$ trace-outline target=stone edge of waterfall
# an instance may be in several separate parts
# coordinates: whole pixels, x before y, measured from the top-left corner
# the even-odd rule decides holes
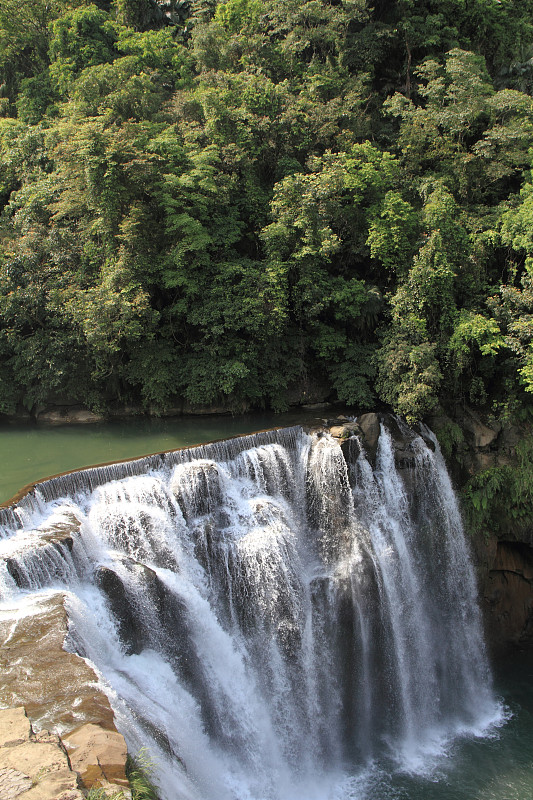
[[[214,440],[207,442],[139,456],[132,459],[112,461],[85,467],[46,477],[22,487],[14,496],[0,505],[0,528],[19,530],[24,526],[18,511],[34,511],[39,505],[39,501],[49,502],[68,494],[90,491],[106,482],[142,474],[152,469],[155,470],[189,461],[194,457],[210,457],[210,450],[217,449],[222,450],[226,458],[232,458],[249,447],[253,439],[260,437],[260,444],[268,444],[274,442],[279,432],[287,432],[288,436],[309,427],[302,424],[288,427],[276,427]]]

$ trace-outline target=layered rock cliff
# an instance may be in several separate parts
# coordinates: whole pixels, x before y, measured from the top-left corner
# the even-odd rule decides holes
[[[125,773],[127,750],[124,738],[115,728],[113,712],[107,697],[98,685],[98,676],[85,660],[65,649],[68,625],[63,592],[50,593],[48,600],[22,606],[17,613],[3,613],[0,619],[0,705],[16,711],[0,713],[0,798],[20,796],[22,800],[74,800],[85,796],[80,791],[99,786],[113,794],[122,789],[127,798],[129,784]],[[20,785],[17,794],[9,794],[15,784]]]

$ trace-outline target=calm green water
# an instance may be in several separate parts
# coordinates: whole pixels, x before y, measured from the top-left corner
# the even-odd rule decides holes
[[[229,437],[272,427],[290,425],[315,418],[320,412],[304,412],[300,410],[281,415],[261,414],[239,416],[193,417],[166,419],[141,419],[82,425],[48,426],[26,423],[0,425],[0,503],[5,502],[24,486],[49,476],[87,466],[113,461],[130,459],[144,455]]]

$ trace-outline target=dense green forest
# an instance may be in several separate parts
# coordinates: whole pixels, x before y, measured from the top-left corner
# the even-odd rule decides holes
[[[0,411],[34,410],[59,397],[101,410],[130,403],[156,414],[179,402],[281,410],[312,395],[314,382],[326,382],[333,398],[362,408],[384,401],[412,422],[441,404],[466,403],[500,416],[525,417],[533,406],[533,0],[273,0],[268,4],[255,0],[99,0],[36,0],[30,5],[0,0]]]

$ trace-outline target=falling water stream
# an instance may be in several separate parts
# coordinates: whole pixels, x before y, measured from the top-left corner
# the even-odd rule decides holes
[[[457,795],[449,760],[464,758],[468,749],[491,746],[507,713],[494,692],[483,639],[473,570],[454,494],[436,440],[426,428],[419,434],[403,431],[402,459],[397,454],[398,422],[383,423],[376,451],[368,452],[355,437],[341,447],[327,432],[308,434],[298,426],[74,474],[44,483],[14,509],[1,511],[3,569],[0,578],[4,609],[58,588],[66,591],[70,625],[68,645],[94,665],[132,753],[145,746],[153,759],[162,800],[397,800],[401,798],[477,798],[475,791]],[[72,548],[50,539],[50,531],[74,523],[77,531]]]

